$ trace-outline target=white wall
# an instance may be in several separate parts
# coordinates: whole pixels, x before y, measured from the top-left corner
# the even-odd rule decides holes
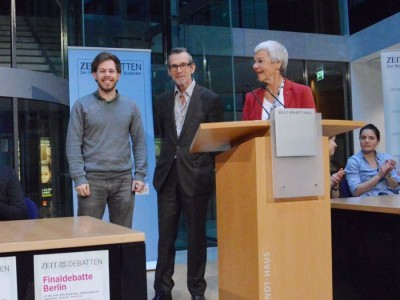
[[[350,65],[352,101],[353,120],[362,121],[374,124],[380,130],[381,136],[381,141],[378,150],[381,151],[385,151],[385,129],[383,103],[382,83],[380,59],[378,58],[374,58],[371,60],[367,60],[352,62]],[[354,132],[354,149],[355,153],[360,150],[358,137],[359,133],[359,129]]]
[[[381,136],[381,141],[377,151],[386,151],[385,140],[386,142],[385,133],[384,108],[382,85],[382,78],[380,58],[380,50],[400,49],[400,12],[350,36],[348,47],[351,75],[352,107],[353,115],[353,120],[359,120],[374,124],[380,130]],[[356,152],[360,150],[358,138],[358,129],[354,135],[354,151]]]

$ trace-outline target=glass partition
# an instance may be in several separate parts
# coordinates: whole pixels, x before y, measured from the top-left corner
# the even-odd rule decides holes
[[[67,128],[69,113],[69,107],[37,100],[18,99],[19,141],[20,164],[21,181],[24,188],[25,194],[35,202],[39,208],[41,217],[59,217],[72,215],[71,191],[70,186],[71,186],[70,179],[67,173],[67,164],[65,152],[65,135]]]
[[[149,1],[93,1],[85,0],[83,8],[84,12],[84,29],[83,44],[92,47],[107,47],[126,48],[147,49],[151,48],[152,44],[153,25],[149,19]]]
[[[322,115],[322,119],[351,119],[351,113],[348,108],[349,106],[349,85],[347,77],[348,71],[348,64],[342,62],[306,61],[307,70],[307,80],[308,84],[312,89],[314,98],[316,102],[318,110]],[[346,145],[350,145],[351,133],[347,133],[336,136],[336,142],[338,146],[333,157],[334,163],[340,167],[344,167],[346,163],[347,159],[350,155],[350,149],[346,148]]]
[[[0,67],[11,67],[11,29],[10,6],[10,2],[1,0],[0,3]]]
[[[41,218],[72,216],[71,189],[70,179],[68,175],[65,151],[65,135],[70,109],[66,106],[37,100],[17,99],[18,105],[18,145],[14,145],[14,138],[13,134],[14,126],[12,98],[0,97],[0,164],[9,166],[14,168],[14,151],[18,153],[19,166],[18,173],[25,196],[33,200],[39,208]]]
[[[11,22],[10,11],[11,13],[11,0],[2,0],[0,4],[0,34],[1,38],[0,57],[0,66],[11,67],[11,34],[15,29],[16,39],[15,52],[16,63],[16,67],[29,70],[54,73],[59,76],[62,76],[61,33],[61,12],[60,1],[54,0],[28,1],[15,1],[15,11],[16,13],[15,24]]]
[[[400,12],[400,1],[396,0],[371,0],[367,1],[353,0],[347,0],[348,6],[349,23],[350,31],[350,35],[379,22],[380,21],[397,13]]]
[[[49,72],[61,76],[62,74],[61,47],[61,12],[60,1],[52,0],[42,1],[16,1],[16,16],[17,28],[16,32],[17,38],[17,67],[36,71]]]
[[[181,24],[194,25],[219,26],[242,28],[265,29],[272,30],[330,34],[340,35],[340,12],[339,1],[335,0],[310,1],[296,0],[279,1],[263,0],[234,0],[212,1],[192,0],[190,1],[179,1],[180,19]]]
[[[224,106],[224,118],[231,121],[236,119],[236,105],[235,84],[233,68],[234,64],[232,41],[232,37],[230,1],[226,0],[224,1],[177,1],[179,5],[171,7],[171,15],[176,17],[176,23],[172,23],[171,33],[172,37],[172,47],[186,47],[192,55],[196,66],[196,70],[193,76],[197,83],[219,94]],[[210,246],[215,246],[217,238],[216,233],[216,215],[215,211],[216,203],[215,194],[210,198],[207,222],[207,239]],[[181,225],[179,233],[177,247],[186,248],[186,229]]]
[[[340,16],[339,5],[340,1],[334,0],[321,0],[315,1],[293,0],[288,0],[284,1],[268,1],[268,12],[256,10],[254,11],[258,15],[259,19],[263,13],[267,13],[268,23],[268,29],[272,30],[313,33],[333,34],[338,35],[342,34],[340,31]],[[246,2],[246,0],[242,0],[242,2]]]
[[[0,97],[0,165],[5,165],[13,167],[14,163],[13,159],[14,155],[13,154],[15,149],[13,139],[14,141],[13,132],[14,127],[13,122],[13,111],[12,98]]]

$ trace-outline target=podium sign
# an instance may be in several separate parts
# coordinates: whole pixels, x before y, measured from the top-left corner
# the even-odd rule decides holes
[[[320,141],[321,133],[320,114],[316,114],[319,116],[318,128],[319,126],[319,137],[316,136],[317,127],[316,120],[316,115],[314,109],[281,109],[279,110],[273,110],[271,114],[271,122],[272,134],[276,150],[276,157],[293,157],[316,156],[316,149],[317,137]]]
[[[279,110],[274,110],[271,116],[271,133],[272,167],[273,194],[274,198],[290,198],[312,196],[320,196],[324,194],[324,181],[322,135],[321,114],[316,112],[312,109],[283,109]]]

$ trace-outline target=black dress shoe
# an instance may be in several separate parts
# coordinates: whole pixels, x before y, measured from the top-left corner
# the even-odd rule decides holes
[[[196,295],[197,296],[192,296],[192,300],[205,300],[205,297],[204,296]]]

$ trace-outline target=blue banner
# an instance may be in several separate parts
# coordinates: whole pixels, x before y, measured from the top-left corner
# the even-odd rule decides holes
[[[392,155],[397,164],[396,167],[398,173],[400,173],[400,129],[399,125],[400,115],[400,71],[400,51],[396,50],[391,51],[382,51],[381,54],[382,81],[385,125],[385,132],[386,152]]]
[[[141,112],[146,138],[148,154],[148,175],[145,180],[146,187],[144,192],[140,194],[136,194],[133,222],[134,229],[145,233],[146,247],[146,258],[148,262],[154,262],[157,258],[157,245],[158,239],[157,198],[156,193],[152,185],[153,173],[155,166],[155,149],[152,106],[151,85],[151,54],[150,50],[125,49],[78,47],[68,47],[69,77],[70,109],[74,105],[75,101],[80,98],[97,90],[97,85],[91,72],[91,63],[97,54],[103,51],[107,51],[114,54],[120,59],[122,72],[120,79],[117,85],[118,92],[122,95],[130,97],[138,106]],[[77,196],[74,188],[74,195],[73,199],[74,209],[74,215],[76,215],[77,209]],[[108,222],[108,210],[103,218]]]

